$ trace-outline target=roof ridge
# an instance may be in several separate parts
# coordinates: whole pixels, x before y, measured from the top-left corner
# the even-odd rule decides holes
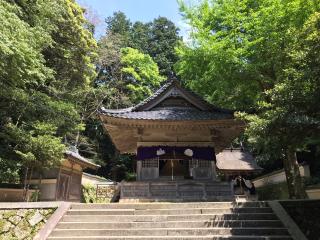
[[[171,87],[175,80],[172,79],[168,79],[163,85],[150,96],[141,102],[132,107],[132,111],[133,111],[141,107],[149,102],[154,99],[165,91],[170,87]]]

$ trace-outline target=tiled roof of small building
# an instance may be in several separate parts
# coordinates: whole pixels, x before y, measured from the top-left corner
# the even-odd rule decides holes
[[[225,149],[220,153],[216,155],[216,165],[218,169],[226,171],[259,171],[263,169],[256,163],[256,162],[254,158],[249,152],[243,151],[239,149]]]
[[[208,103],[199,96],[191,91],[183,88],[177,80],[171,80],[167,82],[151,96],[140,103],[132,107],[123,109],[109,109],[101,108],[100,113],[107,116],[126,119],[155,120],[210,120],[233,119],[234,111],[229,110],[216,107]],[[177,107],[173,106],[159,107],[153,107],[168,97],[181,97],[195,106],[193,107]],[[170,96],[166,95],[170,92]]]
[[[82,156],[77,152],[69,150],[67,150],[66,149],[65,154],[68,156],[72,158],[77,160],[80,164],[90,168],[96,169],[100,167],[100,165],[98,165],[90,161]]]

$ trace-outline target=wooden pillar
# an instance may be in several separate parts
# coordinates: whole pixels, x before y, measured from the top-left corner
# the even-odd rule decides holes
[[[58,194],[60,182],[60,177],[62,168],[60,165],[59,170],[57,178],[56,185],[55,199],[57,202],[58,198]]]

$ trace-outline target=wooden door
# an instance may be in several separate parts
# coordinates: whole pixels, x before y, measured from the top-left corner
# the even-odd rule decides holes
[[[61,173],[59,179],[59,181],[57,187],[57,200],[64,200],[64,201],[68,200],[68,191],[70,180],[70,175],[65,174]]]

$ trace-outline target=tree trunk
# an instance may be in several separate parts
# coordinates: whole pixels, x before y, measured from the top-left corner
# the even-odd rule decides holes
[[[39,180],[38,185],[37,193],[36,198],[36,202],[40,201],[39,200],[40,192],[40,188],[42,181],[42,173],[40,172]]]
[[[26,201],[29,201],[31,199],[28,199],[28,193],[30,186],[30,184],[33,172],[33,166],[30,170],[30,174],[28,180],[26,190]]]
[[[26,167],[25,172],[24,182],[23,195],[23,201],[26,201],[27,188],[27,184],[28,174],[29,169],[30,168]]]
[[[286,151],[286,157],[284,160],[284,168],[286,176],[287,183],[289,196],[292,199],[301,199],[306,198],[306,194],[304,188],[301,176],[299,170],[299,166],[297,161],[295,149],[292,147],[288,147]]]

